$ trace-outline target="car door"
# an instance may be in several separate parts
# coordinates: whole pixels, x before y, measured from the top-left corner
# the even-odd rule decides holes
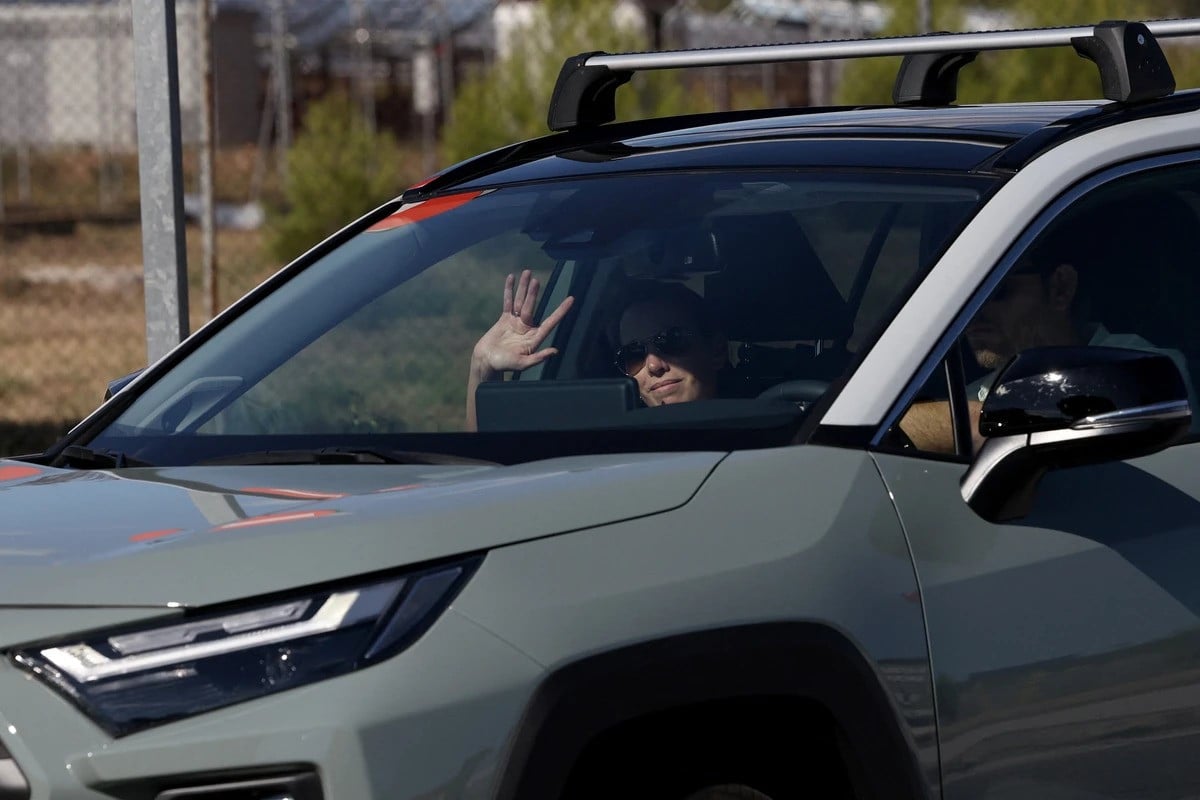
[[[912,545],[926,617],[936,700],[944,798],[1176,798],[1200,795],[1200,762],[1192,756],[1200,743],[1200,440],[1194,383],[1200,366],[1200,165],[1189,155],[1121,167],[1078,187],[1050,207],[981,287],[925,366],[931,378],[910,388],[900,410],[878,434],[875,458]],[[1002,352],[1001,340],[1029,347],[1060,319],[1050,305],[1064,299],[1051,284],[1068,272],[1030,265],[1038,260],[1073,265],[1077,285],[1070,312],[1075,341],[1048,344],[1119,346],[1168,354],[1185,377],[1195,418],[1190,434],[1174,446],[1144,457],[1047,472],[1026,515],[1003,523],[986,521],[965,503],[959,486],[978,443],[976,411],[1005,352],[981,366],[987,344]],[[1007,297],[1006,316],[988,320]],[[1033,306],[1012,305],[1023,290]],[[1016,320],[1030,316],[1023,332]],[[917,425],[917,411],[929,412]]]

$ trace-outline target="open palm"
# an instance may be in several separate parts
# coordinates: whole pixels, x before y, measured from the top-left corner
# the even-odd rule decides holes
[[[523,370],[543,362],[558,352],[556,348],[538,349],[566,314],[574,300],[569,296],[538,325],[533,324],[540,286],[530,270],[523,270],[518,278],[508,274],[504,288],[502,313],[494,324],[477,342],[474,352],[474,359],[490,373]]]

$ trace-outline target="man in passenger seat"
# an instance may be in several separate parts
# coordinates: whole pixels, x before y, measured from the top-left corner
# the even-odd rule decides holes
[[[1156,346],[1135,333],[1111,333],[1103,324],[1081,318],[1081,310],[1078,306],[1080,276],[1074,265],[1060,254],[1045,250],[1013,266],[966,328],[965,337],[978,365],[988,370],[988,374],[966,386],[974,451],[983,443],[978,433],[978,413],[997,374],[1018,352],[1041,346],[1095,346],[1118,347],[1162,353],[1173,359],[1183,376],[1190,400],[1195,408],[1196,399],[1185,359],[1180,351]],[[939,400],[914,404],[900,421],[900,428],[918,450],[952,453],[954,449],[947,402]]]
[[[719,373],[728,365],[728,346],[703,298],[682,285],[650,283],[624,309],[616,327],[620,345],[614,354],[616,369],[637,381],[640,398],[649,407],[716,397]],[[475,393],[480,383],[501,379],[505,371],[520,371],[541,363],[559,352],[553,347],[539,349],[573,305],[573,297],[568,297],[537,326],[533,322],[540,286],[528,269],[516,277],[509,275],[505,281],[502,312],[494,325],[480,338],[473,349],[467,387],[466,430],[476,431]]]

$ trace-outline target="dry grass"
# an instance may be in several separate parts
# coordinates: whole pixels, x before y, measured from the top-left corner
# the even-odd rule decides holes
[[[61,431],[97,407],[107,382],[146,364],[144,300],[140,278],[142,266],[136,154],[99,154],[84,148],[35,152],[31,167],[31,196],[18,197],[14,156],[6,152],[0,165],[7,179],[1,187],[7,221],[64,221],[63,231],[38,231],[9,225],[0,238],[0,455],[31,451],[52,442]],[[218,310],[227,306],[281,266],[263,249],[263,232],[220,230],[217,236]],[[272,161],[262,162],[252,146],[219,151],[215,163],[214,185],[217,202],[237,203],[274,196],[278,189]],[[192,331],[210,317],[199,269],[201,261],[199,230],[187,229],[190,316]],[[197,191],[197,153],[184,151],[184,191]]]
[[[6,298],[0,313],[0,398],[6,420],[17,422],[81,418],[100,402],[106,382],[145,364],[144,317],[140,292],[107,293],[103,296],[83,288],[39,287],[22,292],[18,298]]]
[[[99,404],[108,381],[146,365],[144,300],[141,281],[141,243],[139,226],[80,224],[72,236],[35,234],[4,242],[0,250],[0,423],[61,426],[62,422],[76,422]],[[259,232],[221,231],[218,237],[218,309],[229,304],[276,268],[262,255]],[[189,283],[192,328],[208,319],[198,271],[192,268]],[[189,265],[200,264],[197,231],[188,229]],[[0,441],[0,452],[11,451]]]

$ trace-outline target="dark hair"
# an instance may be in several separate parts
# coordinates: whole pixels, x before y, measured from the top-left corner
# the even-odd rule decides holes
[[[718,331],[715,314],[707,301],[700,295],[682,284],[653,281],[638,281],[631,284],[628,291],[628,300],[613,321],[614,339],[619,338],[620,321],[626,311],[635,305],[654,303],[681,309],[694,320],[700,335],[706,339],[712,339]]]

